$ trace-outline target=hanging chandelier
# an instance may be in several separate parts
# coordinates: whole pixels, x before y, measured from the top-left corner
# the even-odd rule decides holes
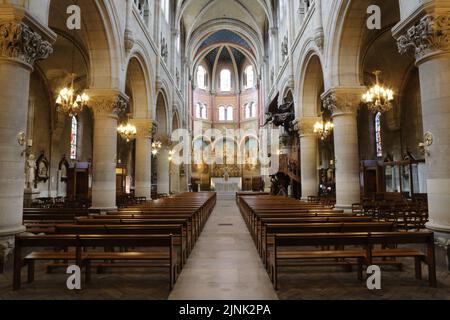
[[[376,71],[372,73],[376,76],[376,84],[367,91],[363,96],[363,102],[368,105],[369,110],[375,113],[381,112],[382,113],[389,111],[393,108],[392,102],[394,99],[394,94],[393,90],[384,87],[380,84],[379,79],[380,74],[381,76],[381,71]]]
[[[122,139],[126,140],[127,143],[135,139],[136,139],[137,132],[137,128],[133,125],[129,123],[128,123],[125,125],[123,124],[118,127],[117,130]]]
[[[158,141],[154,141],[152,144],[152,154],[155,158],[159,152],[159,151],[162,147],[162,143]]]
[[[60,112],[69,114],[71,117],[79,115],[87,105],[89,97],[86,93],[78,94],[78,96],[75,92],[74,85],[75,74],[71,73],[71,84],[70,88],[65,87],[60,91],[56,101],[57,110]]]
[[[316,133],[320,138],[323,141],[330,135],[334,128],[334,124],[331,122],[330,121],[326,122],[320,121],[322,122],[316,122],[314,126],[314,133]]]

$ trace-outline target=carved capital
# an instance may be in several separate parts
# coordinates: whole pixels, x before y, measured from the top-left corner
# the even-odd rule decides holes
[[[359,108],[361,104],[361,98],[366,88],[362,87],[356,87],[344,88],[336,88],[326,91],[321,97],[323,104],[324,109],[330,110],[334,116],[345,113],[356,113]]]
[[[153,133],[155,125],[155,124],[152,120],[148,119],[132,119],[131,122],[137,129],[137,137],[140,138],[146,138],[150,139],[153,137]]]
[[[418,61],[430,55],[442,52],[450,51],[450,11],[448,15],[439,15],[429,14],[425,16],[417,23],[407,30],[408,31],[397,39],[397,43],[400,54],[412,54],[416,59]]]
[[[297,124],[299,131],[299,135],[301,136],[310,135],[314,134],[314,126],[316,123],[321,121],[321,118],[317,117],[306,117],[301,119],[297,120]]]
[[[15,21],[9,21],[7,22],[0,22],[0,57],[12,59],[25,63],[31,66],[38,60],[45,59],[53,52],[52,45],[47,41],[43,40],[41,36],[24,23]]]
[[[129,98],[125,95],[119,92],[115,91],[105,91],[100,92],[93,90],[88,90],[87,93],[90,98],[89,103],[89,107],[93,110],[94,114],[111,114],[116,116],[127,109],[129,101]]]

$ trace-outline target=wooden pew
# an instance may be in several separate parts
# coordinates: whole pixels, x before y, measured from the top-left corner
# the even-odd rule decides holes
[[[146,265],[143,267],[150,267],[165,268],[169,269],[170,281],[170,288],[172,289],[176,280],[178,262],[175,253],[172,235],[48,235],[44,236],[17,236],[14,257],[14,266],[13,289],[18,290],[21,286],[21,271],[23,266],[28,266],[28,282],[34,282],[35,261],[40,261],[63,260],[72,261],[81,268],[86,265],[86,279],[88,283],[91,278],[90,270],[92,261],[117,260],[118,261],[140,261],[151,262],[151,265]],[[142,247],[149,248],[164,248],[167,250],[150,250],[143,252],[102,252],[88,251],[85,249],[94,247],[98,248],[102,247],[106,248],[114,246],[132,248]],[[58,247],[73,248],[74,250],[66,252],[55,252],[35,251],[22,258],[22,250],[25,248],[41,248],[44,247]],[[110,264],[102,264],[102,267],[117,267],[120,265]],[[137,265],[127,265],[127,267],[140,267]]]
[[[288,234],[274,234],[274,245],[268,250],[269,270],[275,289],[278,289],[278,270],[280,266],[286,266],[287,261],[289,266],[301,266],[301,261],[331,259],[356,259],[358,267],[358,279],[362,281],[362,264],[371,265],[377,263],[376,258],[391,258],[396,257],[411,258],[415,258],[415,275],[417,279],[421,279],[421,262],[428,264],[429,278],[429,283],[431,287],[436,287],[436,277],[434,243],[434,236],[432,232],[379,232],[369,233],[361,232],[359,233],[322,233]],[[356,246],[361,249],[323,251],[311,250],[300,250],[301,247],[314,247],[317,246],[336,246],[340,247],[351,246]],[[426,254],[413,248],[398,248],[394,249],[388,248],[388,245],[397,245],[400,244],[422,244],[426,246]],[[381,245],[383,248],[376,248],[375,245]]]
[[[343,222],[299,223],[272,223],[264,223],[264,230],[260,239],[261,256],[265,265],[267,265],[268,254],[267,253],[267,248],[274,244],[274,235],[287,234],[316,233],[339,233],[372,232],[389,232],[396,231],[394,223],[376,222]]]
[[[70,225],[55,225],[55,234],[89,235],[149,235],[153,234],[160,235],[174,235],[174,243],[176,247],[179,247],[180,253],[181,268],[183,267],[187,259],[187,235],[182,224],[165,224],[143,225],[78,225],[74,224]]]

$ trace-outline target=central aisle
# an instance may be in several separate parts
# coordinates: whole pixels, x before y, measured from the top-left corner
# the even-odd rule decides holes
[[[226,300],[230,299],[241,300],[274,300],[278,298],[269,278],[259,257],[249,232],[234,200],[219,200],[200,237],[168,300]]]

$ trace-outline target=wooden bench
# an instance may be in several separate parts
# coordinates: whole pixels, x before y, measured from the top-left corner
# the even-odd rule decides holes
[[[174,236],[174,241],[175,249],[179,248],[180,254],[180,267],[183,267],[187,259],[187,252],[186,237],[187,235],[182,224],[157,224],[153,225],[55,225],[55,234],[89,235],[149,235],[154,234],[158,235],[169,234]]]
[[[341,233],[364,232],[389,232],[396,231],[393,223],[375,222],[335,222],[327,223],[329,222],[321,223],[272,223],[274,222],[264,224],[263,230],[260,241],[261,253],[265,266],[268,260],[267,248],[274,244],[274,235],[286,234],[317,233]]]
[[[117,260],[124,261],[144,261],[153,263],[149,265],[138,265],[128,264],[122,266],[131,267],[143,267],[148,268],[152,267],[169,269],[170,281],[170,288],[172,289],[176,280],[178,265],[177,256],[174,250],[173,235],[48,235],[46,236],[17,236],[14,255],[14,264],[13,289],[18,290],[21,286],[21,271],[24,266],[28,266],[28,283],[34,282],[35,261],[46,261],[59,260],[72,261],[81,268],[86,265],[86,280],[89,282],[91,278],[91,261]],[[85,249],[95,247],[102,247],[107,248],[116,246],[130,248],[145,247],[154,249],[144,252],[92,252]],[[22,257],[22,250],[25,248],[44,248],[42,247],[65,248],[72,249],[65,252],[59,252],[37,251]],[[102,263],[101,267],[119,267],[119,265]],[[153,250],[157,248],[162,248],[166,250]]]
[[[321,233],[299,234],[275,234],[273,247],[268,250],[269,259],[269,273],[276,289],[278,289],[278,270],[280,266],[284,266],[297,267],[302,265],[299,262],[306,260],[341,259],[356,259],[358,267],[358,280],[362,280],[362,264],[370,265],[379,263],[375,258],[390,258],[394,257],[415,258],[415,275],[417,279],[421,279],[421,262],[428,264],[429,278],[429,283],[431,287],[436,287],[436,277],[434,243],[434,235],[430,232],[381,232],[367,233],[363,232],[361,233]],[[361,249],[322,251],[312,250],[300,250],[301,247],[315,247],[318,246],[336,246],[340,247],[353,246],[359,247]],[[426,254],[413,248],[401,248],[391,249],[387,247],[390,245],[397,245],[400,244],[424,244],[426,247]],[[375,248],[376,245],[381,245],[381,248]]]

